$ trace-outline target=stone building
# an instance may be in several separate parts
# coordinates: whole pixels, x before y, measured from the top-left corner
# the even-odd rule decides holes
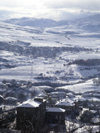
[[[69,114],[75,110],[75,106],[74,102],[73,102],[70,100],[62,99],[64,100],[58,101],[55,105],[56,107],[61,108],[66,110],[66,114]]]
[[[37,98],[33,100],[29,100],[23,103],[17,107],[17,118],[16,123],[17,129],[22,131],[24,133],[41,133],[41,129],[42,129],[45,122],[46,105],[46,101],[42,99]]]
[[[46,120],[48,124],[64,124],[65,122],[65,110],[61,108],[51,107],[49,108],[47,108],[46,111]]]

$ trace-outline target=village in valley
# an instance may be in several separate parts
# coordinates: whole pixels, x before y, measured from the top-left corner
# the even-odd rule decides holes
[[[58,87],[38,86],[31,82],[22,81],[10,80],[5,80],[0,83],[0,132],[13,133],[54,133],[72,133],[70,132],[76,133],[88,131],[90,133],[91,131],[94,133],[99,133],[100,131],[100,101],[96,102],[92,99],[99,98],[100,98],[100,93],[95,92],[83,93],[81,94],[70,91],[69,90],[61,89]]]
[[[26,17],[0,20],[0,133],[100,133],[100,13],[84,13],[83,9],[76,18],[77,19],[69,20],[65,19],[57,20],[45,18],[36,18]]]

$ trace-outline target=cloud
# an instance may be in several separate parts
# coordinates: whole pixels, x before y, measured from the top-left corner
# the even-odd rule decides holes
[[[89,10],[100,10],[100,0],[54,0],[52,1],[53,0],[50,1],[45,3],[47,7],[48,5],[48,8],[60,8],[58,9],[65,8],[78,9],[82,9],[86,10],[84,9]]]
[[[60,18],[62,19],[73,13],[73,14],[78,13],[81,11],[93,12],[100,11],[100,0],[3,0],[1,1],[0,2],[0,10],[2,10],[3,18],[4,16],[6,17],[7,15],[11,17],[24,17],[22,16],[36,17],[40,18],[42,17],[47,18],[60,19]],[[2,16],[1,13],[0,15]],[[8,10],[8,14],[7,12]]]

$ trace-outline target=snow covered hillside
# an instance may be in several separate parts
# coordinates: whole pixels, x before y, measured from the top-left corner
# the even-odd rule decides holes
[[[100,49],[100,29],[99,14],[84,18],[85,19],[80,19],[76,20],[76,24],[74,21],[69,22],[65,21],[61,21],[57,22],[52,20],[36,20],[24,18],[19,20],[15,19],[11,20],[7,20],[6,22],[0,22],[0,80],[6,79],[27,80],[38,83],[38,84],[47,85],[55,87],[62,87],[66,89],[72,89],[76,92],[78,87],[78,93],[86,85],[87,88],[85,90],[93,89],[94,85],[92,81],[96,78],[100,76],[100,53],[99,55]],[[90,85],[87,86],[88,80]],[[68,85],[73,85],[71,86],[66,87]]]

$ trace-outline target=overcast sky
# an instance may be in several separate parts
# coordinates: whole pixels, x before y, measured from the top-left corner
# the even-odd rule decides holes
[[[100,10],[100,0],[0,0],[0,13],[1,17],[19,17],[27,16],[32,17],[43,18],[62,19],[67,16],[71,14],[77,14],[81,12],[99,12]]]

